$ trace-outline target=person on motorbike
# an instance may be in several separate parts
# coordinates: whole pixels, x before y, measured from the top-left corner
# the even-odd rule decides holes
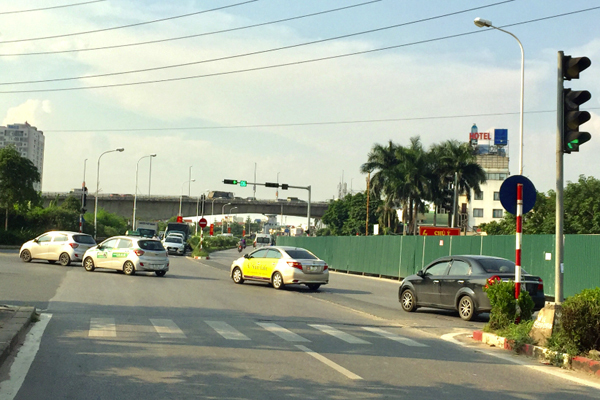
[[[246,248],[246,240],[244,236],[241,240],[241,244],[244,249]]]

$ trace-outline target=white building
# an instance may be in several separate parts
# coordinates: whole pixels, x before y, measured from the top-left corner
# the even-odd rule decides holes
[[[492,133],[481,133],[477,132],[477,126],[473,125],[470,138],[470,142],[476,152],[477,161],[482,167],[486,173],[487,180],[486,183],[480,186],[482,193],[478,196],[472,191],[470,192],[471,200],[466,206],[466,198],[462,203],[461,212],[467,211],[468,231],[476,231],[481,224],[499,220],[504,217],[505,211],[500,201],[500,188],[504,180],[509,177],[509,159],[507,149],[507,131],[503,129],[496,129],[492,137]]]
[[[25,124],[13,124],[6,127],[0,126],[0,149],[12,145],[20,152],[21,156],[28,158],[38,169],[41,178],[43,171],[44,147],[44,137],[43,132],[25,122]],[[34,189],[41,191],[42,184],[41,179],[39,183],[34,184]]]

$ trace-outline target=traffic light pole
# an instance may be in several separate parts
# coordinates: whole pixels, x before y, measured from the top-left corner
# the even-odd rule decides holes
[[[557,127],[556,150],[556,206],[555,251],[555,304],[561,304],[563,300],[563,271],[564,249],[563,233],[564,213],[564,199],[563,195],[564,185],[564,167],[563,160],[564,154],[563,150],[564,126],[564,97],[563,90],[564,82],[563,61],[564,55],[563,51],[558,51],[558,58],[557,98]]]

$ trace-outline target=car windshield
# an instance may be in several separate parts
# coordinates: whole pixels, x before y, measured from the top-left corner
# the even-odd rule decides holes
[[[267,237],[257,237],[257,240],[256,238],[257,243],[268,243],[266,244],[270,243],[270,239]]]
[[[138,231],[141,236],[148,237],[152,237],[155,233],[155,231],[150,229],[147,229],[139,228]]]
[[[491,273],[515,273],[515,263],[509,260],[497,258],[489,258],[484,259],[479,259],[477,260],[481,265],[486,272]],[[523,270],[522,271],[523,273],[527,273]]]
[[[306,250],[302,249],[294,249],[290,250],[285,250],[286,253],[293,259],[317,259],[319,258]]]
[[[95,245],[96,243],[92,236],[88,235],[74,235],[73,238],[76,243],[86,244],[90,244]]]
[[[165,250],[161,242],[160,242],[156,240],[139,240],[138,242],[138,246],[142,249],[144,250],[157,251]]]
[[[178,237],[170,236],[165,239],[166,242],[177,243],[181,244],[182,243],[182,239]]]

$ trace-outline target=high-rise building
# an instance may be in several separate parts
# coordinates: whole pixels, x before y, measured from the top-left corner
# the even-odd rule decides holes
[[[459,211],[468,215],[465,215],[468,227],[467,230],[477,230],[480,224],[499,220],[504,217],[504,210],[500,200],[500,188],[504,180],[509,177],[509,160],[507,148],[507,129],[496,129],[493,134],[486,132],[478,132],[475,123],[471,129],[470,138],[470,142],[476,155],[477,162],[484,170],[486,174],[487,180],[485,184],[480,185],[481,192],[478,196],[472,190],[470,194],[471,200],[467,206],[463,205]]]
[[[0,149],[12,144],[22,156],[28,158],[38,169],[41,178],[43,171],[44,149],[44,143],[45,139],[42,131],[38,131],[36,127],[32,126],[26,122],[23,124],[17,124],[7,125],[6,127],[0,126]],[[36,190],[41,191],[42,184],[41,179],[39,183],[33,184]]]

